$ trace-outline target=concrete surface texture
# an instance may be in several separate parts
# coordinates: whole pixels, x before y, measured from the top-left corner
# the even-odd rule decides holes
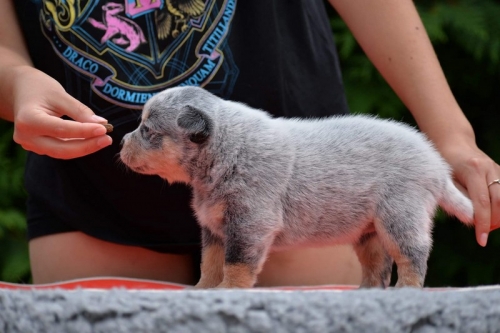
[[[194,332],[198,333],[211,332],[360,332],[500,332],[500,288],[491,288],[454,289],[434,291],[411,289],[332,291],[219,290],[137,291],[115,289],[107,291],[82,289],[70,291],[56,290],[0,290],[0,332],[8,333],[21,332],[76,332],[80,333],[93,332]]]

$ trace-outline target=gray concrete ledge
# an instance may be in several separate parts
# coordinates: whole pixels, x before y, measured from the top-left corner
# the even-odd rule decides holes
[[[64,291],[60,290],[39,290],[25,291],[0,289],[0,331],[5,333],[24,332],[76,332],[80,333],[93,332],[193,332],[197,333],[212,332],[370,332],[500,332],[500,288],[476,288],[475,289],[431,291],[410,289],[391,290],[318,291],[218,290],[203,291],[195,290],[167,291],[135,291],[115,289],[107,291],[83,290]]]

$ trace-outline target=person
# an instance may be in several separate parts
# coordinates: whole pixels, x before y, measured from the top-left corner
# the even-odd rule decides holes
[[[348,113],[337,56],[323,0],[293,1],[180,0],[94,1],[25,0],[0,2],[0,77],[0,117],[14,123],[14,140],[29,152],[26,165],[27,213],[30,256],[34,283],[45,283],[77,278],[106,275],[154,279],[190,284],[196,282],[199,263],[199,230],[189,206],[190,190],[177,184],[169,185],[157,177],[138,175],[126,170],[116,158],[122,136],[137,127],[141,106],[154,93],[175,85],[199,85],[224,98],[240,101],[278,116],[293,117],[318,117]],[[331,4],[344,19],[371,60],[413,114],[421,130],[425,132],[451,166],[456,180],[472,199],[475,211],[476,242],[485,247],[489,232],[500,225],[500,187],[491,182],[500,177],[500,167],[476,146],[472,127],[463,114],[452,94],[412,1],[330,0]],[[360,267],[351,246],[337,246],[313,249],[297,249],[271,254],[259,278],[259,286],[331,284],[358,284],[361,278]],[[110,122],[116,129],[108,135],[101,123]]]

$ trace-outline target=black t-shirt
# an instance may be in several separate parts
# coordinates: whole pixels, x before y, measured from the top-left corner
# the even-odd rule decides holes
[[[25,0],[15,2],[22,28],[35,66],[58,80],[68,92],[114,125],[113,145],[91,155],[71,160],[58,160],[30,153],[26,164],[25,183],[29,195],[72,227],[104,240],[177,252],[181,252],[199,243],[200,233],[190,208],[190,191],[185,185],[169,185],[158,177],[139,175],[128,170],[118,161],[119,144],[123,135],[137,128],[142,105],[152,95],[168,87],[179,85],[199,85],[224,98],[239,101],[267,111],[276,116],[293,117],[321,117],[348,112],[333,38],[322,0],[118,0],[110,1],[76,0],[73,4],[52,0],[42,1]]]

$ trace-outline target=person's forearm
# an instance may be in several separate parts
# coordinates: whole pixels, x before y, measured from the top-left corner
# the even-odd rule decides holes
[[[0,1],[0,91],[0,117],[13,122],[12,99],[12,82],[18,70],[23,70],[22,66],[32,66],[31,60],[24,42],[24,39],[17,21],[14,9],[11,1]]]
[[[31,69],[31,71],[35,69],[31,67],[31,63],[26,61],[15,53],[0,46],[0,71],[0,118],[9,121],[14,121],[14,115],[13,111],[14,97],[13,91],[14,87],[13,83],[16,76],[22,71]]]
[[[455,137],[468,138],[474,141],[474,134],[470,124],[465,117],[452,94],[423,25],[412,1],[408,0],[329,0],[344,20],[369,58],[412,113],[420,128],[438,145],[442,141],[450,140]]]

